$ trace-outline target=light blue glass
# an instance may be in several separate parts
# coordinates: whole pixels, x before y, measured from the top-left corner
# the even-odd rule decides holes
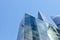
[[[60,15],[55,16],[51,17],[59,29],[60,29]]]
[[[32,16],[27,14],[25,14],[24,19],[22,21],[20,25],[18,36],[17,40],[50,40],[47,33],[47,29],[48,29],[46,25],[43,21]],[[21,30],[21,31],[20,32],[20,30]]]

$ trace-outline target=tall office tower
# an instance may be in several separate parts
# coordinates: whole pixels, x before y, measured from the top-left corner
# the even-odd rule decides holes
[[[30,15],[26,14],[25,14],[24,18],[21,22],[18,34],[18,36],[17,40],[49,40],[47,33],[46,29],[47,30],[45,23],[41,20],[39,19],[37,19],[34,17]]]
[[[33,17],[27,14],[25,14],[24,19],[22,21],[19,31],[17,40],[40,40],[39,36],[38,27],[37,29],[36,19]]]
[[[52,40],[60,40],[60,16],[52,16],[53,21],[54,21],[57,26],[56,28],[54,25],[50,24],[49,25],[48,33],[51,39]]]

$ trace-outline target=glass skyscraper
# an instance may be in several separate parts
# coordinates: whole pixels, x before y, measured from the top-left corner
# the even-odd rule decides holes
[[[17,40],[60,40],[60,31],[59,26],[60,22],[59,19],[60,21],[60,17],[56,19],[53,18],[55,17],[52,18],[53,20],[56,24],[58,27],[56,27],[52,24],[47,22],[47,19],[46,18],[42,13],[38,12],[38,18],[36,18],[28,14],[25,14],[24,17],[21,22],[19,28]],[[59,22],[55,21],[58,20]],[[59,25],[57,25],[57,24],[58,24]]]
[[[18,34],[17,40],[49,40],[49,38],[47,34],[47,27],[43,21],[44,20],[39,19],[41,18],[36,18],[30,15],[26,14],[25,14],[24,18],[21,22]]]

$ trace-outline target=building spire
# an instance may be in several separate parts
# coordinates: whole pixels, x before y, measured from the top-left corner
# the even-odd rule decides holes
[[[39,19],[45,22],[46,24],[47,26],[48,24],[48,22],[45,16],[44,14],[43,16],[43,13],[38,11],[38,19]]]

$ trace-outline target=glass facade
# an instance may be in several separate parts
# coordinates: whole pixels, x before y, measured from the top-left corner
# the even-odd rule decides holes
[[[40,34],[39,32],[40,36],[40,39],[43,40],[50,40],[50,39],[47,32],[48,28],[48,25],[46,17],[40,12],[38,12],[38,19],[40,19],[36,21],[39,23],[36,24],[40,24],[38,26],[40,27],[37,29],[40,29]]]
[[[42,14],[42,12],[38,12],[38,19],[43,20],[41,21],[45,21],[44,22],[47,26],[48,28],[48,22],[45,16],[45,15]]]
[[[59,29],[55,27],[53,26],[55,25],[49,24],[48,33],[51,40],[60,40],[60,29]]]
[[[60,21],[60,17],[56,18],[52,18],[56,24],[58,27],[58,28],[56,27],[52,24],[48,23],[46,19],[42,14],[38,13],[38,18],[36,18],[30,15],[26,14],[25,14],[24,18],[21,22],[19,29],[17,40],[60,40],[60,29],[58,29],[59,27],[60,23],[59,19]],[[59,25],[57,25],[57,24],[58,24]],[[48,26],[47,27],[47,25],[48,25]]]
[[[40,38],[39,38],[39,33],[37,28],[36,21],[34,17],[30,16],[31,15],[25,14],[25,17],[23,21],[23,24],[21,24],[20,29],[22,27],[22,30],[21,31],[23,30],[23,32],[22,33],[20,32],[18,33],[18,37],[17,40],[21,40],[22,39],[22,40],[40,40]],[[25,24],[23,25],[23,24]],[[20,38],[20,37],[22,37]]]
[[[36,19],[33,17],[27,14],[25,14],[25,27],[26,29],[24,31],[24,40],[26,39],[27,40],[40,40],[39,37],[39,35],[36,23]]]
[[[50,40],[49,36],[48,38],[48,33],[47,32],[48,28],[47,27],[43,21],[39,19],[40,20],[36,20],[37,22],[37,26],[39,31],[40,39],[41,40]]]
[[[49,24],[48,31],[49,36],[51,40],[60,40],[60,16],[53,16],[51,17],[54,22],[56,25],[58,27],[54,27],[56,26],[52,24]]]
[[[17,40],[49,40],[49,38],[47,34],[47,28],[45,24],[42,20],[38,19],[37,19],[34,17],[30,15],[26,14],[25,15],[25,16],[23,20],[21,22],[19,30],[18,36]]]
[[[58,16],[53,16],[52,18],[55,23],[59,29],[60,27],[60,15],[56,15]]]

